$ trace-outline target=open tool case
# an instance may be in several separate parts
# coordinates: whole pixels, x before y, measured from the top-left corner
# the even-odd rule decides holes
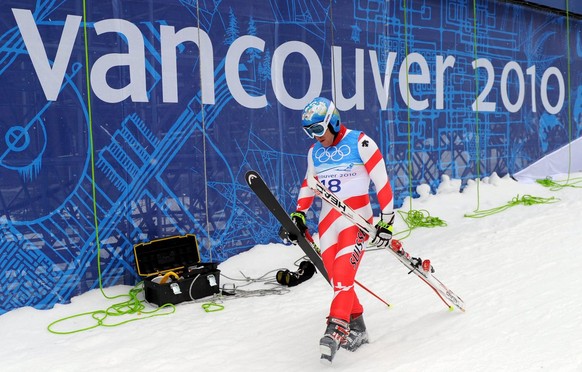
[[[145,299],[149,302],[160,306],[164,304],[176,304],[186,301],[190,301],[209,296],[219,292],[219,285],[220,271],[215,263],[200,263],[200,258],[196,236],[192,234],[168,237],[134,245],[134,253],[137,272],[144,280]]]

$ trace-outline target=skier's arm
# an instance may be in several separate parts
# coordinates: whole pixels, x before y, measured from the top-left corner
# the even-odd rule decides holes
[[[313,146],[309,149],[307,157],[308,161],[307,171],[302,183],[301,186],[298,197],[296,210],[301,212],[306,213],[312,204],[314,199],[315,194],[313,190],[309,188],[307,182],[307,178],[310,174],[314,174],[314,167],[312,158],[312,154]]]
[[[306,213],[312,204],[314,199],[315,194],[314,191],[309,188],[307,184],[307,178],[309,174],[312,174],[313,170],[313,164],[311,155],[313,146],[308,153],[308,168],[300,189],[295,212],[291,213],[290,217],[304,237],[308,229],[306,223]],[[285,243],[289,243],[297,244],[297,237],[289,233],[282,225],[279,231],[279,235]]]
[[[359,152],[368,173],[375,187],[379,204],[381,208],[380,219],[376,224],[376,234],[372,238],[371,244],[380,247],[387,247],[390,245],[393,233],[394,216],[393,207],[393,195],[389,179],[387,173],[384,159],[376,143],[370,138],[364,134],[361,134],[358,143]]]
[[[393,212],[393,194],[389,178],[386,169],[386,165],[383,157],[376,143],[369,137],[362,132],[358,141],[358,149],[360,156],[373,183],[375,188],[382,213],[389,213]]]

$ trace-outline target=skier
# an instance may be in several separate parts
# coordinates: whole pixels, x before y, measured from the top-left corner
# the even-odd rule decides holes
[[[302,125],[306,134],[317,141],[308,151],[308,163],[306,176],[302,183],[298,197],[297,208],[290,216],[303,234],[307,231],[306,213],[312,204],[315,194],[307,185],[307,176],[316,176],[330,191],[372,223],[373,215],[369,194],[370,179],[374,184],[379,204],[381,209],[379,222],[375,225],[378,233],[372,238],[371,244],[380,247],[387,247],[391,242],[394,219],[392,190],[387,173],[384,159],[376,143],[363,132],[347,129],[340,121],[340,115],[333,102],[323,97],[319,97],[312,100],[304,109],[302,115]],[[324,335],[320,340],[321,361],[327,363],[331,363],[339,347],[354,351],[369,340],[363,317],[364,310],[354,290],[355,276],[362,259],[369,237],[326,203],[322,203],[319,219],[318,229],[321,253],[324,264],[333,286],[334,293]]]

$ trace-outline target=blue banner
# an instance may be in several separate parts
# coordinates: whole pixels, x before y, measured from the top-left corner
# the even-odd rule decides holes
[[[464,181],[492,174],[513,174],[582,134],[582,22],[558,14],[513,3],[485,1],[466,2],[431,0],[400,2],[380,0],[356,1],[218,1],[183,1],[99,2],[26,0],[0,3],[0,273],[0,313],[22,306],[49,308],[99,285],[99,274],[104,286],[137,282],[132,245],[161,237],[191,233],[198,237],[202,261],[220,262],[259,243],[276,241],[277,224],[245,185],[243,174],[251,168],[260,171],[286,208],[291,212],[306,168],[306,152],[311,143],[300,128],[300,113],[306,102],[319,95],[334,99],[346,126],[362,130],[376,140],[385,156],[398,207],[419,184],[429,184],[435,191],[443,174]]]

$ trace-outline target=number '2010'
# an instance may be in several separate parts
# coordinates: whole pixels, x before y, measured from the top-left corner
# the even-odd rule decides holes
[[[501,98],[504,106],[508,111],[513,113],[520,110],[525,100],[525,79],[523,71],[520,65],[514,61],[510,61],[505,65],[501,76],[500,87]],[[564,79],[558,68],[554,67],[549,67],[543,74],[541,79],[540,94],[543,107],[550,114],[557,114],[563,106],[565,98],[565,88]],[[492,112],[496,110],[496,102],[487,101],[487,97],[493,88],[495,75],[492,63],[488,59],[481,58],[472,62],[473,69],[484,68],[487,74],[487,78],[485,86],[472,105],[472,111],[483,111]],[[531,81],[531,92],[530,96],[532,111],[537,113],[536,84],[536,69],[535,65],[528,68],[526,72]],[[556,103],[552,105],[548,97],[548,81],[553,77],[557,80],[558,88],[558,98]],[[518,90],[517,98],[512,102],[508,93],[508,79],[512,73],[517,76]]]

